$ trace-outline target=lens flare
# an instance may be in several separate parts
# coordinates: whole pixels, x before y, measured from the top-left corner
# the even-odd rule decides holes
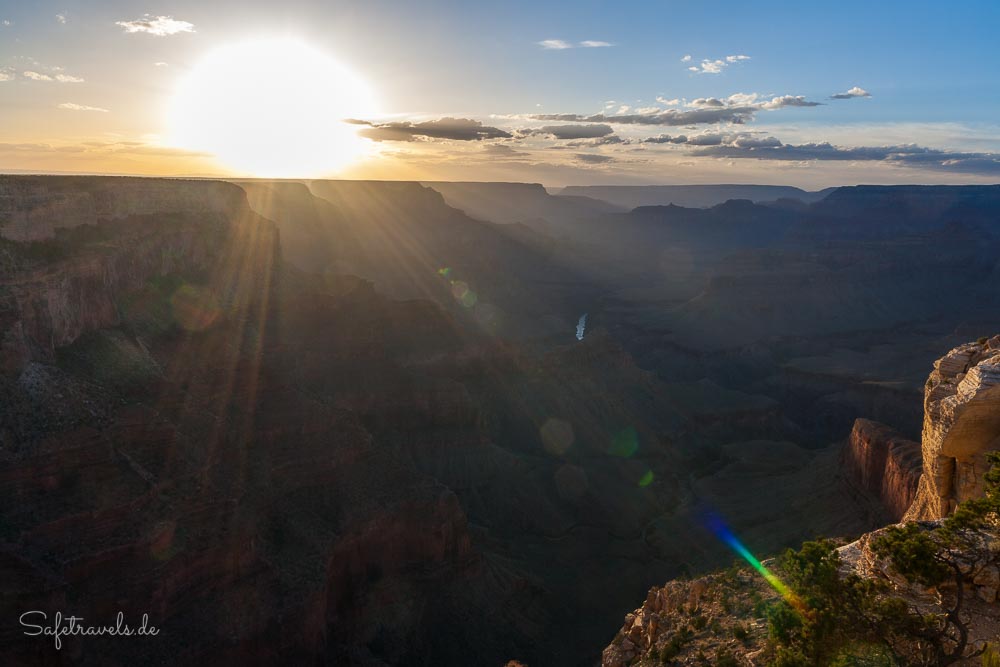
[[[630,458],[636,453],[639,448],[638,436],[636,431],[633,427],[628,427],[613,436],[612,441],[608,449],[610,455],[622,458]]]
[[[574,441],[574,433],[571,425],[567,422],[563,420],[552,418],[548,418],[540,429],[540,435],[545,449],[551,454],[558,456],[564,455],[570,448]]]
[[[806,607],[801,598],[757,559],[738,539],[719,517],[710,515],[707,519],[708,527],[712,532],[752,566],[794,609],[801,613],[806,612]]]

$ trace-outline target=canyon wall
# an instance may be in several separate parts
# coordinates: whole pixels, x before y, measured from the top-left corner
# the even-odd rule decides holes
[[[196,214],[225,213],[246,205],[243,190],[221,181],[114,177],[100,177],[8,176],[0,175],[0,237],[16,241],[35,241],[52,238],[58,230],[140,215],[180,213]]]
[[[879,499],[889,519],[896,521],[901,519],[913,501],[921,472],[921,450],[919,444],[905,438],[893,429],[877,422],[858,418],[854,424],[843,459],[845,473],[853,482]]]
[[[982,495],[982,477],[987,470],[986,453],[1000,448],[1000,335],[956,347],[936,362],[925,387],[922,447],[923,469],[914,503],[904,516],[904,520],[927,520],[945,517],[952,512],[959,502]]]
[[[72,343],[83,333],[120,324],[124,299],[155,277],[169,275],[212,276],[201,298],[226,308],[249,298],[249,283],[242,274],[252,269],[268,272],[279,252],[276,227],[250,210],[243,191],[229,183],[150,179],[0,177],[0,235],[10,243],[0,249],[0,373],[17,374],[31,361],[53,362],[55,349]]]

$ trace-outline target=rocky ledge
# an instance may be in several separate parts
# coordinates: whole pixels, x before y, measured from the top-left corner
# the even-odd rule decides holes
[[[956,347],[936,362],[925,386],[922,450],[923,469],[915,500],[905,516],[904,520],[930,520],[948,516],[959,502],[982,494],[982,477],[986,469],[986,452],[1000,448],[1000,335]]]

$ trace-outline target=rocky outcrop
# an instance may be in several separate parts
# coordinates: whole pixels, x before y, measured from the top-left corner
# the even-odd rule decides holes
[[[761,660],[754,660],[767,636],[767,621],[756,612],[765,603],[773,603],[778,597],[760,578],[745,569],[722,574],[712,574],[691,580],[667,582],[664,586],[651,588],[642,606],[627,614],[624,623],[612,641],[602,652],[601,667],[624,667],[629,666],[730,664],[742,667],[767,664]]]
[[[31,361],[53,362],[56,349],[73,343],[82,333],[120,324],[126,298],[157,277],[169,275],[213,276],[200,295],[222,308],[246,300],[257,281],[269,275],[279,249],[276,227],[251,211],[241,190],[231,184],[203,181],[174,181],[159,179],[45,179],[0,177],[0,222],[0,235],[9,240],[34,242],[9,244],[0,263],[0,373],[17,374]],[[174,303],[179,311],[190,304]]]
[[[905,438],[888,426],[865,419],[857,419],[844,452],[843,464],[845,473],[853,482],[879,499],[891,521],[898,521],[913,503],[921,471],[921,450],[919,444]]]
[[[986,453],[1000,448],[1000,335],[959,346],[937,361],[925,387],[922,445],[923,470],[915,500],[905,515],[904,520],[925,520],[941,518],[951,513],[959,502],[982,495],[982,476],[987,470]]]
[[[59,230],[142,215],[227,213],[245,204],[245,195],[238,187],[218,181],[120,177],[49,177],[0,175],[0,237],[15,241],[35,241],[53,238]]]

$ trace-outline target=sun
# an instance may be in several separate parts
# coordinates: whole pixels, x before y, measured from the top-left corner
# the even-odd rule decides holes
[[[173,146],[211,154],[228,169],[238,174],[261,177],[314,177],[334,174],[365,154],[372,143],[357,135],[358,126],[344,122],[348,119],[369,117],[376,114],[372,90],[362,78],[318,49],[292,38],[253,39],[214,49],[180,81],[167,112]]]

